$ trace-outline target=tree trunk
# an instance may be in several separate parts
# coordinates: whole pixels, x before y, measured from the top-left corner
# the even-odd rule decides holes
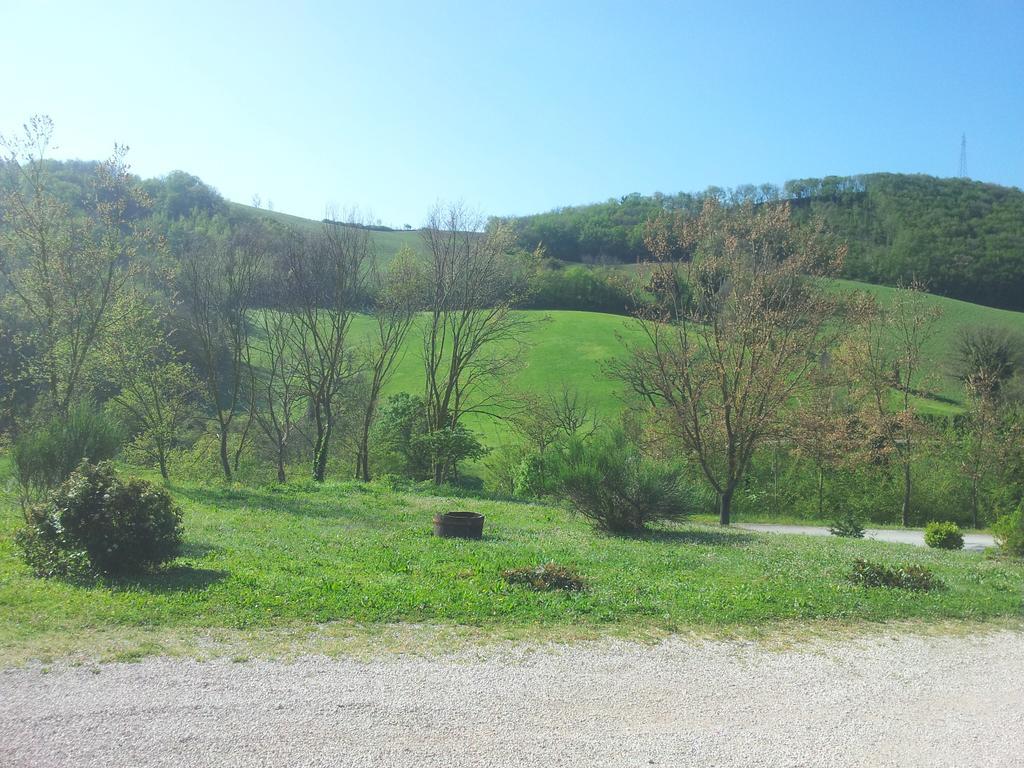
[[[283,446],[279,446],[277,461],[277,481],[280,483],[286,483],[286,477]]]
[[[910,523],[911,497],[911,466],[909,460],[904,462],[904,484],[901,521],[904,527],[908,527]]]
[[[824,478],[823,469],[820,464],[818,467],[818,515],[819,519],[823,517],[823,500]]]
[[[225,426],[222,424],[219,432],[220,446],[220,458],[223,472],[226,480],[230,483],[233,479],[228,448],[228,432]]]
[[[323,428],[318,431],[315,447],[313,474],[313,479],[317,482],[323,482],[325,479],[329,445],[332,429],[332,421],[329,416],[325,421]]]
[[[167,463],[166,455],[163,449],[158,449],[158,459],[160,474],[164,481],[169,481],[169,473]]]
[[[369,450],[368,446],[370,425],[368,419],[363,423],[357,454],[357,465],[356,474],[357,478],[367,483],[371,478],[369,468]]]
[[[731,509],[732,500],[735,488],[729,486],[720,496],[719,500],[720,520],[720,525],[725,526],[730,525]]]
[[[979,484],[977,476],[972,477],[972,493],[971,497],[972,505],[972,525],[974,529],[978,529],[979,507],[978,497],[979,493],[978,488]]]

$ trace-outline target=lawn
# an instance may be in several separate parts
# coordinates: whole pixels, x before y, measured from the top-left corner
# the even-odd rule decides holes
[[[97,636],[138,639],[118,646],[128,656],[170,651],[173,638],[192,637],[184,646],[194,653],[197,637],[220,630],[257,638],[264,632],[313,630],[339,622],[369,628],[423,623],[435,627],[467,627],[485,634],[531,634],[546,637],[684,631],[721,631],[793,621],[832,620],[851,624],[892,620],[987,620],[1021,616],[1024,566],[968,553],[949,553],[872,542],[769,535],[697,525],[663,526],[640,538],[611,537],[596,532],[561,507],[445,498],[346,482],[243,489],[180,483],[171,488],[185,510],[185,554],[165,573],[133,581],[87,586],[34,579],[17,557],[13,536],[21,515],[10,496],[3,501],[0,524],[0,662],[91,652]],[[947,587],[933,594],[861,588],[846,579],[857,555],[886,562],[920,563],[932,567]],[[540,593],[504,584],[502,570],[551,560],[578,568],[590,586],[580,594]],[[484,541],[439,540],[430,535],[430,517],[436,509],[470,508],[487,514]]]

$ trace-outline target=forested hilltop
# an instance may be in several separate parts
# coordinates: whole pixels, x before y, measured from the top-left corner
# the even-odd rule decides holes
[[[814,214],[822,215],[830,229],[850,246],[842,276],[856,280],[887,285],[918,279],[928,285],[930,292],[993,306],[1024,310],[1024,193],[1019,189],[957,178],[942,179],[929,176],[880,173],[857,176],[791,180],[784,185],[745,185],[729,190],[713,187],[701,193],[647,196],[636,194],[598,204],[561,208],[542,214],[511,218],[519,246],[529,250],[542,243],[549,257],[566,261],[605,264],[627,263],[648,258],[643,239],[645,221],[662,210],[696,213],[709,195],[726,204],[759,203],[783,199],[792,201],[797,219],[806,221]]]

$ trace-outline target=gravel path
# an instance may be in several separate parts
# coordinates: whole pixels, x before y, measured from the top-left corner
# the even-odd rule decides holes
[[[746,643],[669,641],[653,647],[614,642],[536,649],[518,647],[481,649],[440,658],[398,656],[370,662],[310,657],[296,662],[200,662],[164,659],[93,667],[29,668],[0,671],[0,766],[28,766],[436,766],[808,766],[1021,766],[1024,762],[1024,633],[1008,631],[969,637],[908,637],[814,642],[789,651],[774,651]]]
[[[828,536],[832,535],[828,527],[796,525],[745,523],[738,523],[734,527],[761,532],[818,536]],[[922,547],[926,546],[923,531],[914,529],[866,529],[865,538],[894,543],[908,544]],[[965,533],[964,537],[964,550],[979,552],[995,546],[993,535],[981,533]]]

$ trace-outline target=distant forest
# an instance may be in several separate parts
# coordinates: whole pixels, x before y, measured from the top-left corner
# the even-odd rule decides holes
[[[858,176],[792,180],[783,185],[744,185],[731,189],[713,187],[698,193],[631,195],[601,203],[561,208],[545,213],[504,219],[513,225],[517,246],[528,252],[543,244],[547,258],[561,262],[604,265],[632,263],[649,258],[643,239],[646,221],[663,211],[682,211],[696,216],[708,195],[728,205],[790,200],[798,220],[807,221],[820,214],[833,233],[850,246],[842,277],[891,286],[917,279],[925,284],[930,292],[985,305],[1024,311],[1024,193],[1019,189],[957,178],[943,179],[922,175],[873,174]],[[172,253],[199,228],[208,236],[223,237],[242,228],[273,225],[273,213],[228,204],[214,189],[193,175],[177,170],[162,178],[140,181],[148,198],[145,209],[131,212],[162,237]],[[75,208],[97,164],[84,161],[48,162],[56,193]],[[553,295],[540,300],[545,308],[580,308],[623,312],[619,286],[611,299],[575,285],[570,291],[576,299],[567,307]],[[595,284],[607,294],[604,276],[572,273],[560,276],[578,283]],[[568,288],[551,282],[542,293],[565,293]],[[369,230],[389,231],[386,227],[368,226]]]
[[[781,189],[774,185],[746,185],[731,189],[712,187],[701,193],[631,195],[591,205],[560,208],[547,213],[511,218],[519,245],[528,251],[542,243],[549,257],[565,261],[601,264],[629,263],[648,258],[643,239],[645,221],[662,211],[682,211],[696,214],[708,195],[728,204],[759,203],[783,199],[791,201],[797,218],[807,221],[815,214],[823,217],[833,233],[850,244],[843,277],[888,286],[916,279],[925,283],[931,292],[981,304],[1024,311],[1024,193],[1020,189],[956,178],[942,179],[923,175],[871,174],[861,176],[790,180]]]

